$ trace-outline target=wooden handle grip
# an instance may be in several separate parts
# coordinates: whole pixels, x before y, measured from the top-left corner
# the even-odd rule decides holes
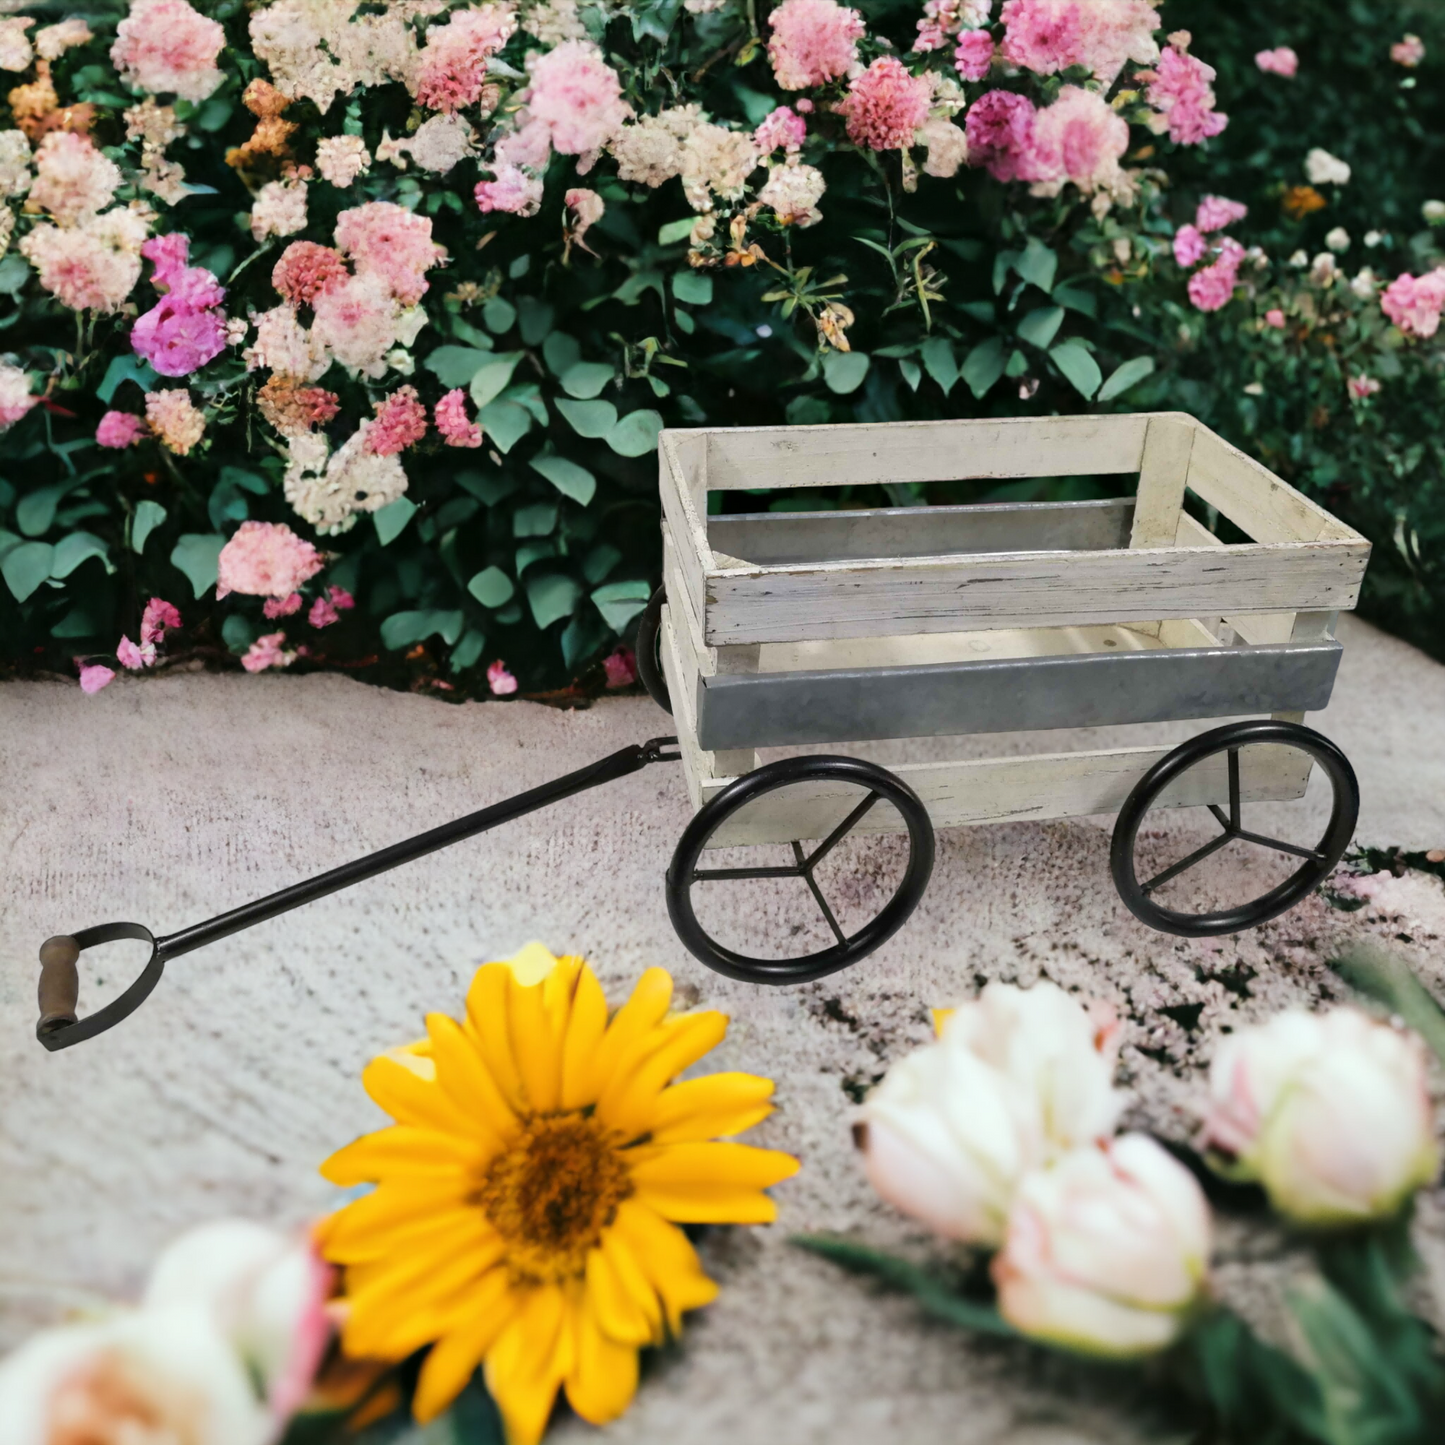
[[[79,991],[79,979],[77,963],[81,950],[75,939],[61,934],[46,940],[39,950],[41,971],[38,988],[38,998],[41,1016],[39,1026],[40,1032],[49,1032],[76,1023]]]

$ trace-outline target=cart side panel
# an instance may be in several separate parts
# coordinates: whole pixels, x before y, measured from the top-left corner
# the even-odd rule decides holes
[[[705,485],[706,439],[698,433],[672,433],[664,431],[660,436],[658,449],[659,485],[663,514],[671,533],[679,569],[695,611],[700,617],[704,610],[705,576],[715,565],[705,529]]]

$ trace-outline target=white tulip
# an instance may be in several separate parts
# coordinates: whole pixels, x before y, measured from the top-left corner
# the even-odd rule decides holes
[[[257,1400],[242,1362],[202,1308],[177,1307],[121,1314],[99,1323],[65,1326],[39,1333],[0,1364],[0,1439],[8,1445],[130,1445],[134,1442],[163,1442],[167,1445],[265,1445],[277,1435],[277,1419]]]
[[[205,1310],[260,1383],[272,1410],[282,1419],[292,1414],[305,1399],[330,1337],[330,1323],[325,1309],[331,1275],[306,1239],[285,1235],[246,1220],[228,1219],[201,1226],[178,1238],[156,1261],[144,1298],[145,1308],[185,1305]]]
[[[1301,1223],[1323,1227],[1391,1216],[1415,1190],[1435,1179],[1440,1160],[1427,1084],[1425,1053],[1419,1038],[1376,1021],[1354,1008],[1342,1007],[1320,1016],[1293,1010],[1227,1038],[1216,1055],[1210,1075],[1211,1105],[1202,1137],[1221,1173],[1261,1183],[1280,1212]]]
[[[1116,1122],[1121,1100],[1112,1087],[1116,1027],[1111,1009],[1093,1019],[1075,999],[1049,983],[1027,991],[992,983],[978,999],[945,1017],[940,1039],[898,1062],[860,1110],[859,1140],[869,1181],[885,1200],[945,1236],[990,1247],[1001,1242],[1011,1202],[1025,1174],[1076,1145],[1107,1136]]]
[[[1002,1316],[1023,1333],[1085,1354],[1128,1359],[1156,1352],[1173,1343],[1187,1327],[1206,1293],[1211,1221],[1204,1196],[1193,1176],[1150,1137],[1135,1134],[1076,1150],[1024,1179],[1010,1214],[1005,1242],[992,1267]]]

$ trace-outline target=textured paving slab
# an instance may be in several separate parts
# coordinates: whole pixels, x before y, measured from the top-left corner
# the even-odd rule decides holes
[[[906,1301],[883,1297],[787,1245],[791,1230],[856,1230],[883,1244],[919,1242],[869,1194],[849,1149],[850,1096],[928,1034],[928,1005],[956,1000],[988,978],[1054,981],[1111,997],[1130,1021],[1124,1071],[1139,1093],[1135,1121],[1182,1138],[1192,1130],[1188,1085],[1222,1027],[1336,991],[1321,959],[1349,936],[1393,937],[1437,985],[1445,984],[1445,894],[1432,878],[1400,879],[1358,914],[1334,912],[1318,899],[1248,937],[1192,942],[1152,934],[1121,909],[1107,878],[1107,819],[980,828],[943,835],[932,887],[913,923],[882,952],[850,973],[800,989],[764,992],[714,976],[684,953],[668,925],[660,878],[688,812],[678,770],[659,766],[176,961],[144,1012],[102,1039],[50,1057],[33,1042],[35,947],[48,934],[121,917],[170,931],[666,730],[645,699],[614,699],[572,714],[528,704],[457,706],[369,689],[339,677],[187,677],[120,681],[92,699],[58,683],[0,687],[0,1347],[92,1290],[125,1295],[165,1239],[187,1224],[225,1212],[296,1221],[332,1202],[314,1167],[329,1151],[380,1121],[357,1083],[362,1064],[379,1049],[417,1036],[427,1010],[457,1011],[473,967],[535,938],[590,957],[613,998],[649,963],[671,968],[683,999],[727,1009],[735,1022],[709,1067],[752,1069],[778,1078],[780,1110],[754,1137],[802,1156],[804,1171],[778,1190],[783,1220],[772,1230],[717,1232],[705,1248],[725,1292],[693,1325],[686,1350],[657,1362],[634,1409],[608,1436],[618,1441],[944,1442],[1070,1445],[1150,1434],[1115,1383],[925,1324]],[[1346,749],[1362,778],[1361,840],[1419,848],[1445,846],[1445,667],[1350,620],[1336,700],[1315,722]],[[1247,1294],[1251,1271],[1227,1260],[1225,1285]],[[113,970],[102,988],[85,979],[87,1009],[119,986]],[[878,757],[927,756],[934,743],[877,749]],[[1198,1023],[1187,1029],[1164,1009],[1198,1003]]]

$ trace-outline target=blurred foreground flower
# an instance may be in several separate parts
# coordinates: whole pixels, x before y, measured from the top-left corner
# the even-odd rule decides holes
[[[1375,1021],[1354,1008],[1342,1007],[1320,1016],[1292,1010],[1224,1039],[1210,1071],[1211,1102],[1202,1140],[1218,1170],[1234,1178],[1261,1182],[1275,1208],[1299,1223],[1321,1226],[1349,1224],[1394,1214],[1415,1190],[1433,1180],[1440,1164],[1427,1085],[1424,1047],[1418,1038]]]
[[[514,958],[479,968],[469,990],[465,1021],[429,1014],[427,1040],[374,1059],[362,1076],[367,1092],[398,1122],[339,1151],[322,1168],[341,1187],[376,1181],[380,1187],[322,1223],[320,1234],[325,1257],[345,1267],[343,1347],[350,1353],[399,1360],[430,1343],[412,1406],[419,1421],[434,1419],[458,1395],[480,1363],[514,1445],[540,1440],[560,1386],[579,1415],[597,1424],[618,1417],[636,1393],[638,1349],[679,1332],[682,1312],[708,1303],[717,1293],[678,1223],[771,1223],[777,1207],[761,1190],[796,1173],[797,1161],[784,1153],[713,1140],[748,1129],[771,1113],[772,1081],[735,1072],[671,1083],[722,1039],[728,1019],[716,1011],[669,1016],[673,983],[664,969],[648,969],[625,1004],[611,1016],[598,979],[579,957],[557,958],[535,943]]]

